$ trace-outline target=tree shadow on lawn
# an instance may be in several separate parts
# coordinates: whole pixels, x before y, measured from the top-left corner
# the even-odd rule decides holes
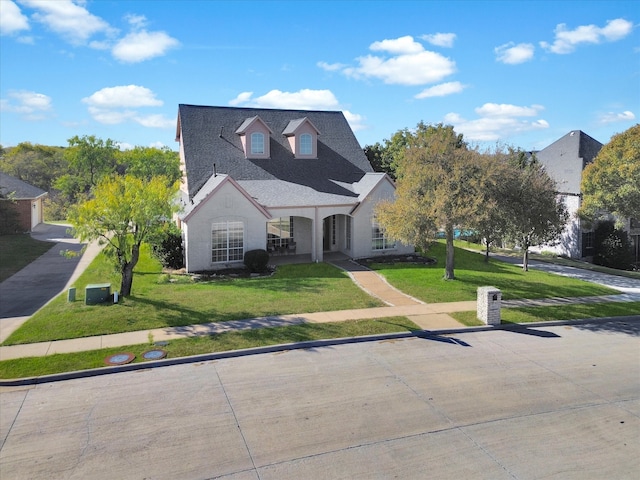
[[[162,321],[164,325],[151,328],[176,327],[181,327],[196,324],[201,324],[213,322],[221,322],[246,318],[251,318],[252,314],[250,312],[238,311],[231,313],[221,314],[214,308],[209,308],[205,310],[198,310],[192,309],[182,304],[178,304],[167,301],[157,300],[151,300],[147,298],[135,296],[130,296],[131,300],[151,308],[158,320]]]

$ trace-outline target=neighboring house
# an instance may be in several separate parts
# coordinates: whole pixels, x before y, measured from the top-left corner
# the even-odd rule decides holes
[[[341,252],[352,258],[414,252],[413,247],[390,242],[376,222],[373,209],[379,201],[394,198],[395,186],[386,174],[374,172],[342,113],[335,111],[307,111],[181,105],[178,112],[176,140],[180,142],[180,157],[183,174],[183,208],[178,221],[184,236],[186,268],[190,272],[220,269],[242,262],[245,252],[256,249],[265,249],[272,255],[307,255],[313,263],[323,261],[325,252]]]
[[[0,172],[0,195],[1,193],[4,201],[11,201],[13,207],[17,213],[17,217],[19,232],[30,232],[39,224],[43,222],[43,200],[47,196],[47,192],[10,175]]]
[[[581,181],[584,168],[595,159],[603,144],[594,139],[580,130],[570,132],[542,150],[535,153],[536,157],[545,168],[546,172],[556,181],[558,191],[567,207],[570,217],[559,244],[534,247],[533,251],[552,251],[558,254],[577,259],[593,257],[593,229],[585,228],[582,221],[576,214],[582,203]]]

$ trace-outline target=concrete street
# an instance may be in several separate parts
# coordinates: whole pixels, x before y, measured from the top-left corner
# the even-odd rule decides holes
[[[0,476],[3,480],[24,479],[360,479],[414,478],[457,479],[638,479],[640,472],[640,321],[613,321],[579,324],[458,333],[454,337],[434,336],[272,353],[0,390]]]

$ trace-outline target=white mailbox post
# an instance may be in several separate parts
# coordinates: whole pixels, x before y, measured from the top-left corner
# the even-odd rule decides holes
[[[501,291],[495,287],[489,286],[482,287],[478,287],[477,294],[477,318],[488,325],[499,325],[501,322]]]

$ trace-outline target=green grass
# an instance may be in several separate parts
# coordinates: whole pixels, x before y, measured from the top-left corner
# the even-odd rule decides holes
[[[640,272],[615,269],[594,264],[579,260],[563,257],[551,252],[535,253],[530,251],[529,256],[530,260],[538,261],[577,268],[597,272],[637,279],[640,279]],[[486,246],[465,241],[454,240],[455,247],[482,252],[484,254]],[[491,246],[491,251],[500,255],[512,257],[520,259],[523,258],[521,252],[507,249],[498,249]]]
[[[0,282],[5,280],[26,266],[34,260],[52,248],[56,244],[49,242],[45,242],[33,239],[30,235],[24,234],[18,234],[14,235],[4,235],[0,236]]]
[[[303,324],[285,327],[256,329],[247,331],[227,332],[216,335],[176,340],[161,348],[167,352],[167,359],[209,353],[314,340],[351,337],[417,330],[421,329],[405,317],[390,317],[374,320],[363,320],[334,323],[312,324]],[[136,356],[134,363],[144,361],[141,354],[153,347],[150,343],[83,352],[64,354],[57,354],[44,357],[33,357],[0,361],[0,378],[7,379],[39,376],[71,371],[85,370],[105,367],[104,358],[119,352],[129,352]]]
[[[112,282],[112,290],[119,290],[119,279],[104,256],[100,254],[77,282],[77,300],[69,304],[65,293],[37,313],[2,344],[7,345],[73,338],[174,326],[181,326],[275,315],[373,307],[383,305],[380,301],[368,295],[356,286],[345,272],[327,264],[281,265],[271,278],[239,279],[196,283],[168,282],[158,263],[149,256],[148,249],[144,249],[135,271],[132,295],[124,299],[118,304],[84,305],[84,288],[86,284]]]
[[[640,302],[611,302],[613,303],[579,304],[556,306],[534,307],[502,308],[501,313],[501,323],[511,323],[509,324],[540,322],[559,320],[567,320],[587,318],[596,318],[635,315],[640,314]],[[473,311],[450,313],[452,317],[467,326],[477,326],[484,324],[476,318],[477,312]]]
[[[390,284],[404,292],[428,303],[434,303],[476,300],[478,286],[492,286],[501,289],[503,299],[589,296],[620,293],[618,291],[605,287],[562,276],[554,275],[532,269],[525,273],[520,267],[495,260],[485,263],[483,255],[459,248],[455,249],[455,280],[444,280],[445,248],[444,244],[438,242],[427,252],[427,256],[437,258],[437,264],[429,266],[406,264],[387,265],[379,263],[370,266],[384,276]]]

